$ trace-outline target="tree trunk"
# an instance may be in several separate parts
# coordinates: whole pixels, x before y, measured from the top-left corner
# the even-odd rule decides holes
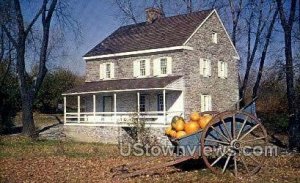
[[[24,135],[33,137],[35,134],[35,126],[33,118],[33,111],[32,113],[33,106],[33,102],[32,97],[28,94],[22,94],[22,122],[23,126],[22,133]]]
[[[288,108],[289,116],[289,125],[288,129],[289,141],[289,147],[292,148],[296,148],[300,149],[300,129],[299,110],[296,101],[296,94],[294,82],[294,73],[293,66],[292,49],[291,36],[292,35],[287,32],[285,34],[285,47],[286,67],[286,74],[287,92],[288,104],[289,110]]]

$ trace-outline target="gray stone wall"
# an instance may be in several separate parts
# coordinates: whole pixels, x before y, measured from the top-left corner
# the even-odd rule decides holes
[[[185,81],[185,107],[186,115],[193,111],[200,111],[200,98],[201,94],[208,94],[212,96],[212,109],[221,111],[225,110],[232,109],[235,103],[238,99],[238,61],[232,58],[236,55],[232,46],[216,15],[214,13],[203,25],[187,44],[189,46],[193,47],[194,51],[186,52],[185,57],[186,62],[185,63],[184,75]],[[208,78],[201,76],[200,73],[199,58],[206,58],[211,60],[212,76]],[[218,61],[221,60],[228,62],[228,78],[224,79],[218,78]],[[216,44],[211,41],[211,34],[214,32],[218,33],[218,43]]]
[[[63,129],[63,133],[66,135],[67,139],[76,141],[89,142],[93,142],[113,144],[126,143],[130,143],[134,142],[133,137],[134,129],[130,127],[119,127],[97,126],[67,126],[65,125]],[[155,127],[153,128],[149,128],[149,137],[155,141],[160,145],[170,145],[170,143],[168,139],[164,134],[164,128]]]
[[[133,61],[140,59],[150,59],[150,70],[151,76],[149,77],[153,76],[153,59],[155,59],[161,57],[165,57],[167,56],[172,57],[172,75],[181,75],[183,66],[183,62],[184,55],[183,51],[173,51],[175,52],[170,52],[158,53],[142,55],[137,55],[129,57],[123,57],[104,59],[100,59],[88,61],[86,63],[86,80],[87,82],[94,81],[100,81],[99,70],[99,65],[102,63],[110,62],[114,62],[116,64],[114,65],[115,71],[115,78],[117,79],[130,78],[134,78],[133,75]]]

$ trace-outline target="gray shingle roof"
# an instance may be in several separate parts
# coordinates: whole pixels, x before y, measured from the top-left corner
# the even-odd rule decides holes
[[[176,46],[181,46],[204,20],[213,10],[202,10],[204,11],[193,12],[193,13],[174,16],[170,17],[166,17],[160,18],[150,24],[145,22],[120,27],[109,36],[83,56],[87,57],[99,55],[113,54],[117,53],[134,51],[152,49],[169,47]]]
[[[139,89],[160,88],[164,88],[164,87],[182,77],[183,76],[167,76],[165,77],[160,77],[142,78],[126,79],[110,80],[106,80],[94,82],[87,82],[79,86],[69,90],[63,94],[77,93],[80,93],[100,91],[118,90],[133,89]]]

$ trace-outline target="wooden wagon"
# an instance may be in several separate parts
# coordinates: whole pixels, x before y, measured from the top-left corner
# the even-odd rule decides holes
[[[228,111],[222,112],[210,111],[202,113],[202,115],[207,114],[213,115],[213,117],[206,127],[192,134],[183,137],[179,139],[169,138],[169,139],[175,148],[174,153],[176,153],[174,158],[169,161],[155,164],[144,168],[136,168],[140,165],[145,163],[145,162],[139,161],[135,163],[122,165],[113,169],[114,177],[130,177],[144,174],[148,174],[158,169],[165,167],[170,166],[192,159],[200,159],[202,158],[206,166],[213,172],[217,174],[222,174],[226,172],[230,172],[235,176],[243,176],[252,175],[258,172],[263,165],[264,161],[265,149],[267,141],[267,133],[261,122],[256,116],[255,101],[253,101],[242,109],[235,111]],[[147,163],[154,161],[158,158],[152,158],[146,162]]]

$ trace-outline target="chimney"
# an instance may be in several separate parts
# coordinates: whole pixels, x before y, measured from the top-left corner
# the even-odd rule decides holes
[[[146,15],[146,19],[147,23],[151,24],[152,23],[156,20],[162,17],[164,17],[164,13],[158,8],[155,8],[151,7],[146,9],[145,8]]]

